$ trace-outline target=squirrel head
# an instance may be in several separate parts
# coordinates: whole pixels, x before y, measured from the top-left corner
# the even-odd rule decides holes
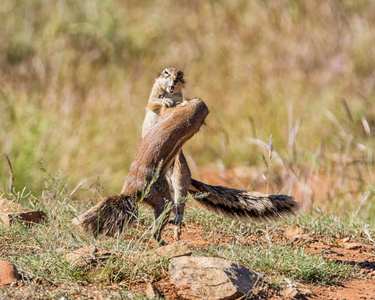
[[[183,77],[184,73],[181,71],[174,68],[165,68],[161,73],[156,79],[156,83],[160,86],[159,87],[162,91],[163,92],[167,94],[174,94],[181,93],[183,87],[185,82]]]

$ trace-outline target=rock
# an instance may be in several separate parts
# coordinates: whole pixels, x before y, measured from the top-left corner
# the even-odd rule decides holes
[[[303,288],[290,287],[292,286],[288,287],[284,290],[283,295],[285,297],[293,299],[302,299],[308,297],[310,297],[314,295],[309,289]]]
[[[40,223],[42,220],[46,218],[46,214],[41,211],[35,211],[22,206],[20,204],[5,198],[0,199],[0,221],[4,227],[8,227],[17,220],[25,222],[28,224],[36,223]]]
[[[298,224],[294,224],[285,230],[284,234],[287,238],[293,242],[297,240],[304,240],[311,239],[311,238]]]
[[[13,264],[9,262],[4,260],[0,260],[0,287],[11,285],[11,284],[20,280],[20,276],[17,270]]]
[[[303,295],[305,297],[310,297],[314,295],[314,293],[310,290],[306,288],[298,288],[298,290],[302,296]]]
[[[165,258],[170,259],[174,257],[186,256],[190,256],[192,251],[188,248],[188,244],[184,241],[177,241],[172,244],[157,248],[155,251],[155,253],[151,255],[151,259],[154,260],[161,258]]]
[[[145,292],[147,298],[151,299],[155,299],[162,298],[162,296],[160,292],[151,282],[147,282]]]
[[[372,271],[369,269],[361,269],[360,272],[361,275],[370,274]]]
[[[344,247],[349,250],[356,250],[362,248],[362,244],[360,243],[344,243]]]
[[[180,291],[180,296],[185,299],[195,299],[199,298],[210,299],[234,299],[249,294],[259,279],[259,275],[249,270],[240,264],[218,258],[204,257],[191,257],[183,256],[170,259],[169,272],[171,281]]]
[[[297,289],[298,288],[292,287],[288,287],[284,290],[283,295],[283,296],[288,298],[295,299],[299,299],[301,298],[301,294],[300,293]]]
[[[83,267],[91,264],[95,264],[99,262],[107,259],[111,256],[111,252],[104,250],[98,248],[94,246],[87,246],[66,254],[65,257],[66,261],[70,262],[71,266],[73,267],[78,266]]]

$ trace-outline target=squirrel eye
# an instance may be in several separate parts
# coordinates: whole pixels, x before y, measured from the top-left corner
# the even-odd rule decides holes
[[[164,75],[168,76],[169,74],[170,73],[166,70],[164,70]]]

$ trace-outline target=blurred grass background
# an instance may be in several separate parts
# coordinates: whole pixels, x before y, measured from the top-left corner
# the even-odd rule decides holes
[[[166,66],[175,67],[185,71],[187,82],[186,96],[201,97],[211,110],[205,128],[185,146],[190,165],[201,166],[218,163],[225,168],[240,166],[255,166],[265,169],[262,157],[268,152],[250,142],[250,138],[267,143],[271,134],[284,169],[278,172],[280,163],[273,163],[271,176],[273,191],[280,190],[297,194],[304,207],[330,208],[353,211],[369,218],[375,211],[372,199],[374,194],[373,159],[375,120],[375,3],[369,0],[317,1],[278,0],[274,1],[148,1],[84,0],[80,1],[12,0],[0,4],[0,142],[1,152],[8,155],[13,165],[16,190],[26,186],[37,194],[43,189],[43,174],[38,163],[41,156],[49,170],[59,170],[75,184],[85,177],[92,183],[100,176],[107,194],[119,192],[141,138],[141,126],[149,93],[156,75]],[[0,187],[7,192],[9,172],[6,160],[3,156],[0,160]]]

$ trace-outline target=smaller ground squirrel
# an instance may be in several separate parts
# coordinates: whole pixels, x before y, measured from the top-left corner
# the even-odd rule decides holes
[[[142,128],[142,139],[152,127],[164,119],[164,115],[169,108],[186,105],[189,101],[183,95],[183,90],[185,82],[183,77],[184,73],[178,69],[172,68],[165,68],[156,79],[151,91],[146,109],[146,114]],[[170,222],[178,225],[182,222],[186,198],[188,193],[188,186],[190,185],[191,173],[182,150],[181,150],[176,157],[174,162],[168,171],[166,176],[174,199],[175,207],[175,219]],[[178,241],[181,230],[179,225],[174,232],[174,238]]]

